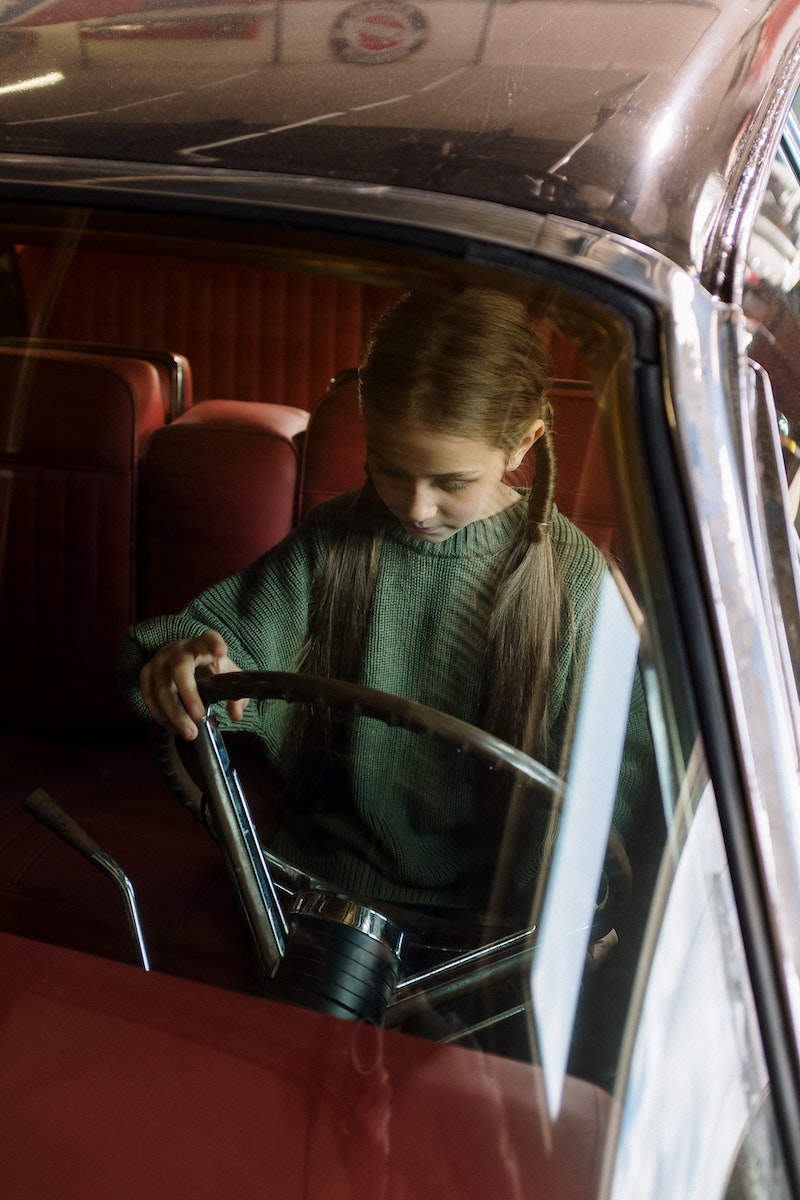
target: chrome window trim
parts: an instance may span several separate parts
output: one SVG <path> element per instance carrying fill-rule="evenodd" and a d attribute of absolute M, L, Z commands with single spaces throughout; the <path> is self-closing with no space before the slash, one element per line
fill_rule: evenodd
<path fill-rule="evenodd" d="M 364 233 L 368 224 L 386 229 L 422 231 L 527 253 L 538 253 L 556 262 L 580 265 L 598 276 L 622 284 L 653 304 L 669 301 L 668 277 L 678 268 L 671 260 L 641 243 L 570 218 L 527 212 L 492 202 L 407 189 L 309 177 L 269 175 L 223 169 L 174 168 L 73 159 L 0 155 L 0 181 L 5 199 L 23 198 L 31 202 L 110 206 L 121 202 L 127 210 L 150 210 L 154 203 L 166 211 L 266 221 L 277 214 L 290 214 L 300 227 L 304 213 L 313 213 L 316 222 L 359 222 Z"/>
<path fill-rule="evenodd" d="M 797 535 L 791 519 L 788 486 L 779 438 L 778 419 L 768 375 L 757 363 L 748 365 L 748 389 L 742 413 L 746 484 L 754 546 L 765 604 L 774 616 L 771 631 L 775 639 L 774 652 L 782 667 L 784 678 L 784 693 L 794 735 L 795 755 L 800 770 L 800 706 L 797 671 L 800 664 L 798 596 L 800 592 L 800 559 L 798 555 Z"/>
<path fill-rule="evenodd" d="M 793 109 L 790 109 L 784 127 L 782 138 L 782 147 L 790 161 L 796 176 L 800 179 L 800 125 Z"/>
<path fill-rule="evenodd" d="M 748 515 L 736 412 L 747 403 L 747 363 L 741 311 L 716 301 L 686 277 L 675 273 L 673 309 L 680 319 L 665 328 L 665 353 L 669 367 L 674 437 L 684 484 L 692 499 L 688 507 L 702 567 L 725 686 L 743 786 L 749 842 L 755 850 L 762 915 L 750 913 L 740 897 L 740 916 L 745 928 L 752 919 L 751 948 L 759 936 L 759 922 L 765 920 L 770 947 L 755 945 L 756 956 L 771 956 L 782 996 L 766 995 L 765 1004 L 771 1010 L 772 1036 L 778 1036 L 782 1020 L 787 1041 L 771 1057 L 770 1072 L 780 1069 L 796 1082 L 800 1079 L 800 790 L 794 737 L 781 666 L 775 652 L 774 614 L 764 601 Z M 784 1100 L 797 1095 L 797 1086 L 780 1087 Z M 800 1116 L 796 1106 L 790 1124 Z"/>
<path fill-rule="evenodd" d="M 706 573 L 696 563 L 698 547 L 694 521 L 687 521 L 687 506 L 682 496 L 687 485 L 680 455 L 673 455 L 675 418 L 671 407 L 665 412 L 659 367 L 645 371 L 640 392 L 643 448 L 656 493 L 664 554 L 669 567 L 699 710 L 698 715 L 721 820 L 768 1066 L 788 1169 L 800 1196 L 800 1064 L 792 1048 L 796 1046 L 796 1027 L 790 1007 L 787 977 L 795 974 L 793 963 L 786 966 L 784 948 L 776 938 L 768 886 L 765 882 L 763 859 L 771 850 L 769 829 L 755 831 L 753 809 L 742 772 L 740 734 L 732 715 L 730 699 L 724 694 L 726 671 L 719 669 L 720 647 L 712 609 L 701 591 L 708 588 Z M 731 438 L 738 436 L 731 425 Z"/>

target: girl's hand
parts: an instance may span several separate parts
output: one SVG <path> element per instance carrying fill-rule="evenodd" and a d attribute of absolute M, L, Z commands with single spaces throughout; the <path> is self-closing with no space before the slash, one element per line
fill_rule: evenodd
<path fill-rule="evenodd" d="M 195 674 L 213 674 L 236 671 L 240 669 L 228 656 L 225 642 L 217 632 L 209 629 L 199 636 L 174 642 L 163 647 L 140 671 L 140 688 L 145 705 L 155 721 L 170 732 L 178 734 L 188 740 L 193 740 L 197 734 L 196 723 L 205 715 L 205 707 L 197 690 Z M 232 720 L 240 721 L 249 700 L 228 701 L 227 709 Z"/>

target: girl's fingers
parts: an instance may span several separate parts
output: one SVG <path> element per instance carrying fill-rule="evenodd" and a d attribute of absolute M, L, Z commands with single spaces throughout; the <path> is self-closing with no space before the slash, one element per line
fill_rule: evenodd
<path fill-rule="evenodd" d="M 229 715 L 232 720 L 237 722 L 241 721 L 245 709 L 250 702 L 248 698 L 244 698 L 236 701 L 229 701 L 227 705 L 227 710 Z M 231 669 L 239 669 L 235 667 Z"/>
<path fill-rule="evenodd" d="M 143 700 L 150 714 L 157 722 L 170 731 L 192 741 L 196 736 L 196 722 L 204 716 L 205 708 L 196 685 L 196 670 L 204 668 L 213 673 L 220 673 L 239 669 L 227 655 L 227 647 L 219 634 L 210 629 L 197 637 L 174 642 L 164 647 L 145 665 L 140 675 L 140 685 Z M 233 719 L 240 720 L 247 701 L 234 702 L 238 713 Z"/>

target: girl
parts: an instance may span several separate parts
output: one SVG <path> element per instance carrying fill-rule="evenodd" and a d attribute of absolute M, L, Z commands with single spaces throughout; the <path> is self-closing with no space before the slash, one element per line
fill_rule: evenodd
<path fill-rule="evenodd" d="M 123 647 L 122 676 L 133 705 L 189 740 L 204 710 L 195 686 L 195 671 L 294 670 L 355 681 L 428 704 L 489 730 L 559 770 L 605 563 L 593 544 L 553 507 L 555 471 L 545 353 L 522 304 L 497 292 L 471 289 L 446 298 L 412 293 L 388 311 L 374 330 L 359 370 L 359 392 L 366 437 L 366 481 L 361 490 L 320 506 L 282 543 L 239 574 L 209 589 L 177 616 L 149 620 L 131 630 Z M 286 813 L 271 850 L 352 894 L 408 904 L 480 907 L 487 896 L 503 826 L 504 799 L 472 762 L 413 734 L 364 718 L 340 717 L 274 702 L 231 704 L 220 724 L 257 731 L 284 784 Z M 649 742 L 640 691 L 636 691 L 620 783 L 615 824 L 623 839 L 643 782 Z M 534 450 L 536 475 L 530 491 L 512 488 L 505 478 Z M 521 846 L 518 886 L 531 884 L 539 846 Z"/>

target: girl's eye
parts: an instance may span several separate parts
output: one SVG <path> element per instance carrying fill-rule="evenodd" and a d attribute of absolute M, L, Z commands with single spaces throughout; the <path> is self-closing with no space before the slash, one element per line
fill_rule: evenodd
<path fill-rule="evenodd" d="M 441 489 L 449 493 L 453 493 L 458 492 L 466 488 L 468 485 L 466 481 L 456 480 L 447 480 L 441 482 L 439 485 Z"/>

